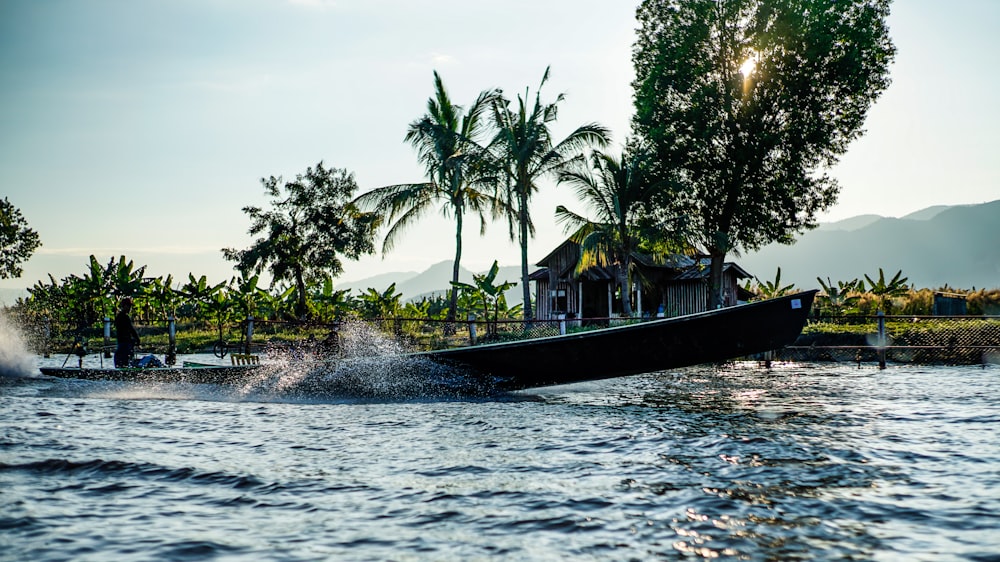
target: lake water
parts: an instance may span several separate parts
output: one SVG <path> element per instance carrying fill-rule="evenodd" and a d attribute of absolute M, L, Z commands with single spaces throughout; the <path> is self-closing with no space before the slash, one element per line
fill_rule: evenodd
<path fill-rule="evenodd" d="M 33 372 L 39 361 L 59 365 L 63 358 L 14 357 L 7 353 L 0 378 L 0 561 L 276 560 L 587 560 L 712 559 L 1000 560 L 1000 367 L 895 368 L 786 364 L 765 370 L 752 363 L 698 368 L 509 394 L 358 396 L 284 387 L 243 389 L 205 385 L 155 385 L 50 379 Z"/>

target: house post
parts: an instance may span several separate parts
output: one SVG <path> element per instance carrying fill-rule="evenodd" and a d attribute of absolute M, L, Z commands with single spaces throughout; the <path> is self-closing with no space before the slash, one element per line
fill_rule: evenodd
<path fill-rule="evenodd" d="M 886 334 L 885 315 L 882 310 L 877 310 L 877 327 L 878 333 L 877 337 L 878 343 L 878 348 L 877 352 L 880 371 L 886 369 L 886 349 L 885 349 L 887 341 Z"/>
<path fill-rule="evenodd" d="M 176 362 L 176 322 L 175 317 L 172 312 L 168 318 L 168 347 L 167 352 L 165 355 L 165 364 L 172 367 Z"/>
<path fill-rule="evenodd" d="M 251 345 L 254 332 L 254 318 L 251 314 L 247 318 L 246 340 L 246 344 L 244 352 L 247 356 L 251 354 Z"/>
<path fill-rule="evenodd" d="M 637 295 L 636 304 L 636 308 L 637 316 L 641 318 L 642 316 L 642 284 L 638 283 L 636 286 Z"/>
<path fill-rule="evenodd" d="M 110 348 L 111 330 L 111 318 L 106 315 L 103 319 L 103 325 L 104 347 L 103 354 L 104 358 L 110 358 L 111 356 Z M 118 339 L 122 337 L 122 334 L 117 334 Z"/>
<path fill-rule="evenodd" d="M 607 311 L 608 309 L 608 316 L 611 317 L 613 308 L 613 289 L 614 283 L 611 281 L 608 285 L 608 291 L 607 298 L 608 306 Z"/>
<path fill-rule="evenodd" d="M 581 278 L 577 283 L 577 298 L 578 296 L 577 317 L 578 319 L 582 318 L 582 312 L 583 298 L 582 294 L 583 284 Z"/>

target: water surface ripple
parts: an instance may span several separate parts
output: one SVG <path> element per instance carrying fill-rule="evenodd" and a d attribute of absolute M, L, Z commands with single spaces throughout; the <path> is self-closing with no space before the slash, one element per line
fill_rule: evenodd
<path fill-rule="evenodd" d="M 224 387 L 89 382 L 31 377 L 0 377 L 0 560 L 272 560 L 677 559 L 720 558 L 760 560 L 1000 560 L 1000 404 L 1000 367 L 965 367 L 865 369 L 824 365 L 781 365 L 769 370 L 737 363 L 511 394 L 441 395 L 365 398 L 355 394 L 236 392 Z"/>

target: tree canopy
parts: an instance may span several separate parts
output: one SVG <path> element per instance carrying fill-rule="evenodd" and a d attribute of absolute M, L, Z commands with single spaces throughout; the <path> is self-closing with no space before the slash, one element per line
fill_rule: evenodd
<path fill-rule="evenodd" d="M 297 289 L 296 315 L 302 317 L 307 313 L 306 283 L 321 282 L 326 274 L 336 277 L 343 272 L 342 256 L 352 259 L 374 252 L 374 229 L 380 224 L 377 215 L 360 211 L 351 201 L 357 188 L 353 175 L 344 169 L 325 168 L 321 162 L 295 177 L 294 181 L 285 182 L 279 177 L 262 178 L 262 184 L 271 201 L 270 211 L 249 205 L 242 210 L 251 218 L 250 235 L 261 235 L 246 250 L 222 249 L 225 259 L 236 262 L 236 267 L 245 276 L 268 269 L 273 282 L 288 281 Z"/>
<path fill-rule="evenodd" d="M 26 220 L 18 209 L 5 197 L 0 203 L 0 279 L 19 278 L 23 271 L 19 265 L 28 260 L 41 243 L 39 236 L 35 231 L 29 228 Z"/>
<path fill-rule="evenodd" d="M 869 107 L 889 84 L 888 68 L 895 54 L 886 23 L 889 0 L 643 0 L 637 11 L 639 30 L 632 57 L 636 71 L 634 133 L 653 149 L 659 174 L 681 188 L 682 197 L 672 191 L 658 203 L 668 213 L 684 213 L 712 259 L 710 306 L 721 304 L 722 267 L 727 253 L 757 249 L 770 242 L 792 243 L 795 234 L 816 226 L 816 214 L 834 204 L 840 187 L 827 171 L 860 135 Z"/>

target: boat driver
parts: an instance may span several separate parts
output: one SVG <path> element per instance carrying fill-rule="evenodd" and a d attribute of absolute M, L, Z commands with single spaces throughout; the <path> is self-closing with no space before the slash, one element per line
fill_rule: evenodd
<path fill-rule="evenodd" d="M 119 310 L 115 318 L 115 325 L 117 341 L 117 347 L 114 356 L 114 363 L 116 368 L 121 368 L 128 367 L 133 354 L 134 347 L 139 345 L 139 336 L 135 328 L 129 315 L 132 307 L 132 299 L 129 297 L 125 297 L 120 301 Z"/>

